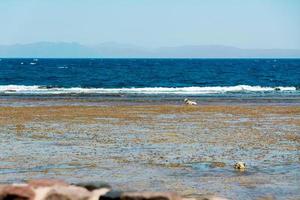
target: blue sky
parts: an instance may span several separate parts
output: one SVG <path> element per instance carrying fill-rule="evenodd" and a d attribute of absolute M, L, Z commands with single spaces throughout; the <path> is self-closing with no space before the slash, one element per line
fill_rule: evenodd
<path fill-rule="evenodd" d="M 133 44 L 148 47 L 187 45 L 227 45 L 245 48 L 295 48 L 300 49 L 300 0 L 0 0 L 0 44 L 28 43 L 41 41 L 62 42 L 77 42 L 83 44 L 97 44 L 105 42 L 112 42 Z"/>

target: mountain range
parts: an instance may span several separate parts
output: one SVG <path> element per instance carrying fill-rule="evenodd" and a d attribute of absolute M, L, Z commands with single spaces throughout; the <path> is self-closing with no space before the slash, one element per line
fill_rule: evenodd
<path fill-rule="evenodd" d="M 112 42 L 95 45 L 83 45 L 78 43 L 56 42 L 38 42 L 36 43 L 8 45 L 0 45 L 0 57 L 3 58 L 300 58 L 300 49 L 244 49 L 230 46 L 216 45 L 190 45 L 169 47 L 151 48 L 147 48 L 134 45 L 114 43 Z"/>

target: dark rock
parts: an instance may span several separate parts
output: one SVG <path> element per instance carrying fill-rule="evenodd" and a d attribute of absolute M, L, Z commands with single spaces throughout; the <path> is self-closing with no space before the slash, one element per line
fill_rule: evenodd
<path fill-rule="evenodd" d="M 75 184 L 75 185 L 86 188 L 87 190 L 92 191 L 97 189 L 106 188 L 111 189 L 111 186 L 109 184 L 102 182 L 84 182 L 86 183 L 81 183 Z"/>
<path fill-rule="evenodd" d="M 122 191 L 113 190 L 108 192 L 102 196 L 100 196 L 99 200 L 120 200 L 123 193 Z"/>

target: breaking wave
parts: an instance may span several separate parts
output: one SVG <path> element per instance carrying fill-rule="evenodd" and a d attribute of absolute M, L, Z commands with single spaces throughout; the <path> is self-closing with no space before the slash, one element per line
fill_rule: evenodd
<path fill-rule="evenodd" d="M 190 95 L 213 94 L 236 93 L 249 93 L 254 92 L 258 93 L 271 92 L 292 92 L 298 89 L 295 87 L 271 87 L 251 86 L 247 85 L 227 86 L 201 87 L 156 87 L 134 88 L 85 88 L 77 87 L 67 88 L 59 87 L 41 86 L 33 85 L 35 86 L 15 85 L 0 85 L 0 94 L 30 94 L 34 95 L 45 94 L 53 95 L 58 94 L 146 94 L 153 95 L 158 94 L 169 95 Z"/>

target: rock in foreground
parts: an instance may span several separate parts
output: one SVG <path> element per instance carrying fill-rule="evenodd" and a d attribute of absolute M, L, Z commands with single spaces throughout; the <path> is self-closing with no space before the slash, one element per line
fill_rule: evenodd
<path fill-rule="evenodd" d="M 170 192 L 130 192 L 116 191 L 112 190 L 110 186 L 106 184 L 96 182 L 79 184 L 75 185 L 66 183 L 62 181 L 56 180 L 33 180 L 26 183 L 22 184 L 0 185 L 0 200 L 193 200 L 191 199 L 183 198 L 176 193 Z M 201 198 L 208 200 L 225 199 L 213 196 Z"/>

